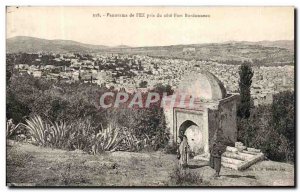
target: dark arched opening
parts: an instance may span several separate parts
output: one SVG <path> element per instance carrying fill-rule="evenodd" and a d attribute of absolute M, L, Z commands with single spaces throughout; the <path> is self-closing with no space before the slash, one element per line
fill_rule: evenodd
<path fill-rule="evenodd" d="M 190 154 L 193 156 L 200 154 L 202 154 L 204 151 L 204 146 L 202 129 L 195 123 L 193 121 L 187 120 L 180 125 L 179 130 L 179 137 L 180 139 L 180 135 L 184 135 L 187 137 L 188 145 L 189 143 Z"/>
<path fill-rule="evenodd" d="M 184 122 L 180 125 L 179 130 L 178 136 L 181 136 L 179 135 L 184 134 L 187 128 L 193 125 L 197 126 L 197 124 L 192 121 L 188 120 Z"/>

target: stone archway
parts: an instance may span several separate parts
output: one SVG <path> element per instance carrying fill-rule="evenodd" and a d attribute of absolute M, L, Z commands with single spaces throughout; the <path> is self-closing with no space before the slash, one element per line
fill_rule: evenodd
<path fill-rule="evenodd" d="M 186 135 L 187 139 L 188 139 L 188 143 L 190 147 L 190 152 L 194 154 L 195 155 L 200 154 L 204 152 L 204 145 L 203 134 L 201 128 L 194 122 L 190 120 L 187 120 L 181 124 L 179 128 L 179 133 Z"/>

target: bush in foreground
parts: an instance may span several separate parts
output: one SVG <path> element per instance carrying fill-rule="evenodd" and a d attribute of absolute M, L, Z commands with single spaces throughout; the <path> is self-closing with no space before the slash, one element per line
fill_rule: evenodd
<path fill-rule="evenodd" d="M 192 170 L 188 169 L 182 169 L 177 166 L 173 171 L 173 172 L 170 173 L 171 185 L 182 186 L 199 186 L 204 185 L 204 182 L 202 177 L 196 172 L 192 172 Z"/>

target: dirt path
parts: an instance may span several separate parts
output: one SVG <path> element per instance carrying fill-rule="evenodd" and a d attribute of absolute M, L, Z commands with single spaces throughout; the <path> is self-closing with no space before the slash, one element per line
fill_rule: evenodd
<path fill-rule="evenodd" d="M 208 166 L 206 162 L 191 162 L 190 168 L 186 171 L 184 175 L 176 169 L 177 165 L 177 160 L 175 155 L 166 154 L 161 152 L 138 153 L 128 152 L 122 152 L 106 153 L 98 155 L 91 155 L 78 151 L 68 151 L 39 147 L 28 144 L 10 143 L 7 150 L 7 182 L 13 185 L 32 186 L 59 186 L 63 185 L 98 186 L 165 186 L 180 185 L 223 186 L 262 186 L 285 185 L 293 185 L 294 176 L 293 171 L 293 165 L 269 161 L 264 161 L 257 164 L 242 172 L 237 171 L 226 168 L 222 168 L 220 178 L 214 178 L 214 171 Z M 183 178 L 190 177 L 192 181 L 182 182 Z"/>

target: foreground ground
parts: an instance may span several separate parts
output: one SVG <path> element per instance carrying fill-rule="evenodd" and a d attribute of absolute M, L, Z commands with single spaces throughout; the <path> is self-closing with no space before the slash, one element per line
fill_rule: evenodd
<path fill-rule="evenodd" d="M 289 164 L 270 161 L 266 161 L 260 162 L 244 171 L 237 171 L 226 168 L 222 168 L 220 178 L 214 178 L 214 170 L 209 167 L 206 162 L 191 162 L 190 168 L 185 171 L 180 171 L 177 167 L 177 160 L 175 155 L 166 154 L 161 152 L 138 153 L 126 152 L 117 152 L 94 155 L 86 154 L 80 151 L 67 151 L 47 148 L 43 148 L 23 143 L 9 142 L 7 146 L 7 183 L 11 186 L 168 186 L 181 185 L 220 186 L 290 186 L 294 185 L 294 166 Z"/>

